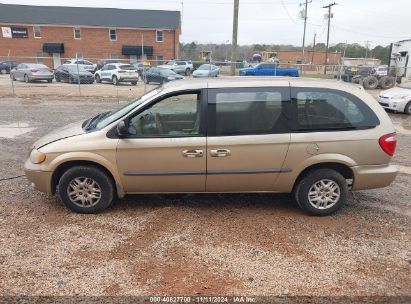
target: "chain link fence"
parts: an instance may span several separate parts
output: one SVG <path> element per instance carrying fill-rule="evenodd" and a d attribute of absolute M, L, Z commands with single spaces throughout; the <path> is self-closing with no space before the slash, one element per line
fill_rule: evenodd
<path fill-rule="evenodd" d="M 4 95 L 45 95 L 68 96 L 90 96 L 113 97 L 121 99 L 136 97 L 165 82 L 196 77 L 218 77 L 222 78 L 230 76 L 234 73 L 237 76 L 250 76 L 254 75 L 269 76 L 292 76 L 335 79 L 342 81 L 358 83 L 367 88 L 373 89 L 378 88 L 385 89 L 410 79 L 411 71 L 409 67 L 357 66 L 302 64 L 283 62 L 252 62 L 240 61 L 236 62 L 205 60 L 195 61 L 180 59 L 173 61 L 130 58 L 126 59 L 89 57 L 66 58 L 55 55 L 51 56 L 24 57 L 8 55 L 0 57 L 0 74 L 0 88 Z M 107 65 L 116 63 L 126 64 L 124 70 L 107 70 Z M 63 76 L 60 66 L 65 66 L 68 70 L 68 75 Z M 164 75 L 159 74 L 158 66 L 163 67 Z M 50 74 L 46 80 L 37 80 L 46 74 Z M 44 64 L 48 69 L 43 70 L 36 64 Z M 129 75 L 134 73 L 134 77 L 128 78 L 122 76 Z"/>

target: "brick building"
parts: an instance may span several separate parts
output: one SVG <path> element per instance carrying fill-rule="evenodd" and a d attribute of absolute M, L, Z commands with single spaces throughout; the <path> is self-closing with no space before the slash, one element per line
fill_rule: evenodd
<path fill-rule="evenodd" d="M 8 55 L 18 61 L 33 62 L 43 62 L 49 66 L 56 67 L 60 65 L 64 59 L 80 57 L 88 59 L 96 63 L 98 59 L 123 59 L 133 61 L 140 59 L 141 57 L 154 60 L 164 60 L 176 58 L 179 52 L 180 20 L 180 11 L 145 10 L 79 7 L 37 6 L 0 4 L 0 25 L 2 32 L 0 39 L 0 60 L 5 60 Z"/>

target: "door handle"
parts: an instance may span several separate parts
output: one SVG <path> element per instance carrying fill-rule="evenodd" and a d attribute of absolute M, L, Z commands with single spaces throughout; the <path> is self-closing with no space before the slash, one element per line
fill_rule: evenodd
<path fill-rule="evenodd" d="M 203 155 L 203 150 L 191 149 L 193 150 L 186 150 L 182 151 L 182 153 L 183 157 L 192 158 L 198 157 L 202 157 Z"/>
<path fill-rule="evenodd" d="M 214 149 L 210 150 L 210 155 L 213 157 L 226 157 L 231 155 L 231 151 L 227 149 Z"/>

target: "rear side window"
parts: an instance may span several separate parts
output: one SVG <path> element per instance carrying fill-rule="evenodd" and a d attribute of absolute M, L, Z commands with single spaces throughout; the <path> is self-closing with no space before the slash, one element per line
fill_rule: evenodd
<path fill-rule="evenodd" d="M 283 114 L 284 102 L 289 103 L 289 88 L 229 88 L 225 89 L 210 89 L 208 93 L 209 106 L 208 125 L 208 134 L 212 136 L 228 136 L 261 134 L 284 133 L 289 132 L 286 120 Z"/>
<path fill-rule="evenodd" d="M 338 130 L 351 129 L 363 129 L 376 127 L 380 123 L 374 112 L 362 101 L 357 97 L 344 91 L 316 88 L 292 88 L 292 94 L 293 98 L 292 107 L 295 113 L 293 116 L 295 120 L 292 129 L 296 131 L 300 131 L 311 130 L 315 131 L 330 130 L 334 129 Z"/>

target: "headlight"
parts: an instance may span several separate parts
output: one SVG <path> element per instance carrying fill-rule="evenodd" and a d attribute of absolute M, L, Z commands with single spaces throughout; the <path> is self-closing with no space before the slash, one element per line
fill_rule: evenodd
<path fill-rule="evenodd" d="M 30 154 L 30 161 L 34 164 L 39 164 L 45 161 L 46 157 L 46 155 L 45 154 L 41 152 L 36 149 L 33 149 Z"/>
<path fill-rule="evenodd" d="M 405 99 L 409 96 L 407 95 L 395 95 L 391 98 L 394 99 Z"/>

